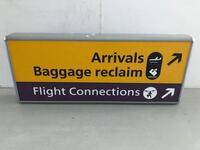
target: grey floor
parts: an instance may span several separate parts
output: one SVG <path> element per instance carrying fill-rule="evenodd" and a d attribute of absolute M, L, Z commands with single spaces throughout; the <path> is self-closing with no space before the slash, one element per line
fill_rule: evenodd
<path fill-rule="evenodd" d="M 14 89 L 0 89 L 0 150 L 61 150 L 114 150 L 182 150 L 200 150 L 200 89 L 184 89 L 181 101 L 178 105 L 103 105 L 99 104 L 95 105 L 71 104 L 19 104 L 14 94 Z"/>

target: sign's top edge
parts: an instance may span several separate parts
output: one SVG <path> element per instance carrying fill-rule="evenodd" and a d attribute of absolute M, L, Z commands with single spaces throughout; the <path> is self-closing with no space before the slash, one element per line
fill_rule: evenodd
<path fill-rule="evenodd" d="M 104 33 L 98 34 L 92 34 L 74 33 L 14 33 L 7 35 L 5 38 L 5 40 L 66 40 L 85 41 L 186 41 L 193 42 L 193 38 L 191 36 L 182 34 L 108 34 Z"/>

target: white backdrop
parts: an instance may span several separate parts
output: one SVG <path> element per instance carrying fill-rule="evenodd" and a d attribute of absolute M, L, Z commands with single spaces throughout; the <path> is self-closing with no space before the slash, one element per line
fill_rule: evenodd
<path fill-rule="evenodd" d="M 200 21 L 199 17 L 200 13 L 200 0 L 0 0 L 0 86 L 5 87 L 9 87 L 13 85 L 4 42 L 3 39 L 5 35 L 14 32 L 55 32 L 62 33 L 60 32 L 71 33 L 147 33 L 188 34 L 192 35 L 195 39 L 195 40 L 187 72 L 185 87 L 200 87 L 200 52 L 198 49 L 200 46 Z"/>

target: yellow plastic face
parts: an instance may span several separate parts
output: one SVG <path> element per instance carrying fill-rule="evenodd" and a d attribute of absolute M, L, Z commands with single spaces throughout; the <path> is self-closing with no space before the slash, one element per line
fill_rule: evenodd
<path fill-rule="evenodd" d="M 8 46 L 16 82 L 84 82 L 91 83 L 89 82 L 102 83 L 178 83 L 182 83 L 190 49 L 192 42 L 155 42 L 143 41 L 139 42 L 129 41 L 24 41 L 10 40 L 8 42 Z M 154 75 L 159 72 L 159 76 L 157 78 Z M 157 66 L 159 70 L 155 70 Z M 151 53 L 157 53 L 155 55 Z M 154 63 L 153 65 L 148 63 Z"/>

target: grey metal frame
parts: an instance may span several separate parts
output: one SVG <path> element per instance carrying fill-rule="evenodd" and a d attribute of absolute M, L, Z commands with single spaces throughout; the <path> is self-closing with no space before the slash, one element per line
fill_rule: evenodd
<path fill-rule="evenodd" d="M 12 78 L 14 82 L 14 86 L 16 93 L 16 95 L 20 103 L 69 103 L 76 104 L 74 103 L 83 104 L 114 104 L 179 104 L 185 82 L 185 78 L 186 72 L 190 59 L 191 51 L 193 44 L 194 40 L 191 36 L 183 34 L 173 34 L 175 35 L 167 34 L 93 34 L 71 33 L 13 33 L 6 36 L 5 36 L 4 40 L 6 43 L 7 52 L 11 70 L 12 76 Z M 20 101 L 18 90 L 17 88 L 15 75 L 12 64 L 12 60 L 10 59 L 10 55 L 8 46 L 7 41 L 10 40 L 22 40 L 33 41 L 31 40 L 40 41 L 92 41 L 105 41 L 103 42 L 110 41 L 127 41 L 134 42 L 132 41 L 141 42 L 191 42 L 191 46 L 189 50 L 189 55 L 187 61 L 187 63 L 184 69 L 185 69 L 183 77 L 181 89 L 179 98 L 177 102 L 144 102 L 138 101 L 130 102 L 132 101 L 127 102 L 113 101 Z"/>

